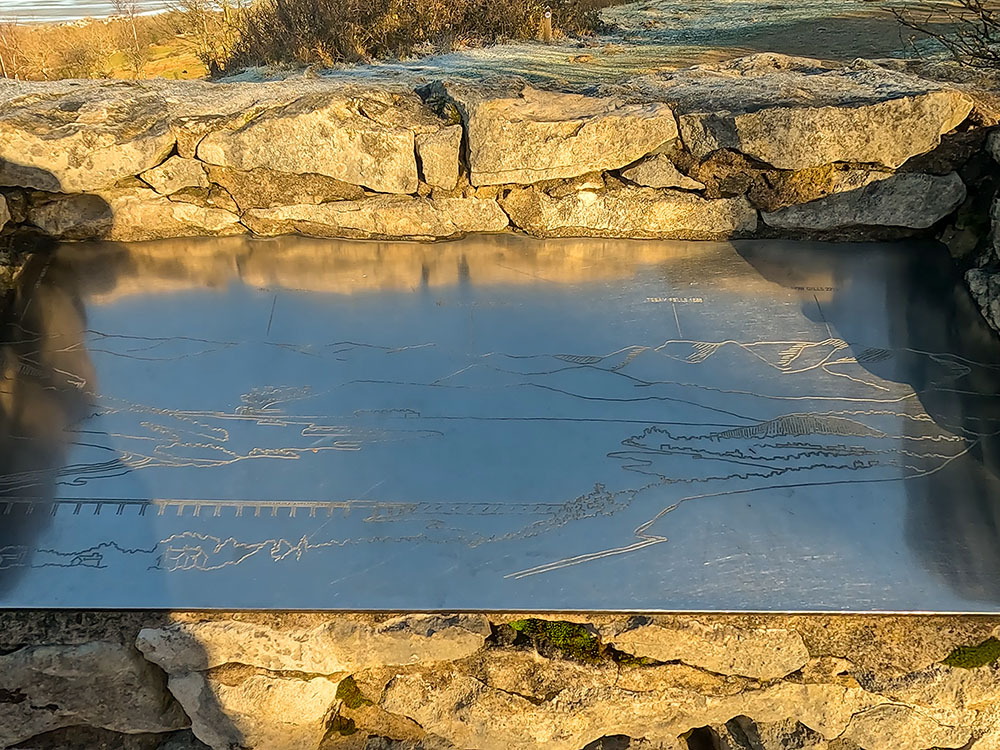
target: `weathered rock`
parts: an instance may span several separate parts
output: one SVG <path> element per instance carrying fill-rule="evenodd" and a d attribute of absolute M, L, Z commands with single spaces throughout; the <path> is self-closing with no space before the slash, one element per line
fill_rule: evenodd
<path fill-rule="evenodd" d="M 737 716 L 723 725 L 713 728 L 718 737 L 719 750 L 826 750 L 829 746 L 822 736 L 801 723 L 791 719 L 772 723 L 756 722 L 745 716 Z"/>
<path fill-rule="evenodd" d="M 175 140 L 168 125 L 162 99 L 157 93 L 125 82 L 90 84 L 77 90 L 63 87 L 54 95 L 26 90 L 14 83 L 0 87 L 0 185 L 29 187 L 55 192 L 72 192 L 94 190 L 108 187 L 121 178 L 139 174 L 162 162 L 173 148 Z"/>
<path fill-rule="evenodd" d="M 412 717 L 423 729 L 458 746 L 486 750 L 515 747 L 520 749 L 577 750 L 604 734 L 641 737 L 651 742 L 672 743 L 684 733 L 701 726 L 723 724 L 736 716 L 747 716 L 758 722 L 773 723 L 794 718 L 827 740 L 841 735 L 855 713 L 878 704 L 880 699 L 854 687 L 783 682 L 742 692 L 737 686 L 728 694 L 717 692 L 707 697 L 701 690 L 677 683 L 672 674 L 660 677 L 640 669 L 629 689 L 617 684 L 615 669 L 606 676 L 592 672 L 589 679 L 565 681 L 556 693 L 542 696 L 498 686 L 514 682 L 513 678 L 500 684 L 498 673 L 508 667 L 521 674 L 517 657 L 496 656 L 492 674 L 468 675 L 460 669 L 434 672 L 426 670 L 393 676 L 385 687 L 380 704 L 388 711 Z M 545 669 L 551 662 L 535 667 Z"/>
<path fill-rule="evenodd" d="M 837 162 L 876 164 L 891 168 L 899 167 L 911 157 L 933 150 L 943 135 L 961 124 L 972 110 L 973 100 L 963 92 L 901 73 L 870 65 L 835 70 L 817 61 L 772 54 L 756 55 L 716 65 L 701 66 L 652 79 L 646 86 L 677 105 L 680 134 L 685 145 L 698 160 L 719 149 L 735 149 L 777 168 L 795 170 Z"/>
<path fill-rule="evenodd" d="M 414 614 L 392 618 L 379 623 L 342 618 L 313 628 L 275 628 L 236 620 L 180 623 L 167 628 L 142 630 L 136 644 L 147 658 L 170 673 L 204 670 L 229 663 L 247 664 L 270 670 L 287 670 L 319 674 L 333 674 L 377 666 L 400 665 L 461 659 L 480 649 L 491 630 L 486 617 L 474 615 L 426 615 Z"/>
<path fill-rule="evenodd" d="M 417 190 L 418 175 L 415 151 L 415 130 L 419 124 L 406 119 L 423 107 L 415 94 L 403 95 L 373 89 L 362 94 L 328 92 L 304 95 L 290 103 L 268 109 L 235 129 L 214 130 L 203 137 L 197 145 L 197 158 L 210 164 L 245 170 L 264 168 L 298 174 L 316 173 L 385 193 L 413 193 Z"/>
<path fill-rule="evenodd" d="M 661 154 L 655 154 L 644 159 L 635 165 L 621 171 L 621 176 L 638 185 L 655 188 L 670 188 L 675 187 L 687 190 L 704 190 L 705 185 L 681 173 L 667 155 Z"/>
<path fill-rule="evenodd" d="M 852 718 L 843 735 L 845 739 L 851 740 L 863 748 L 892 748 L 896 750 L 925 750 L 929 748 L 961 748 L 971 739 L 971 731 L 966 727 L 949 726 L 936 720 L 923 711 L 917 711 L 908 706 L 883 704 L 859 713 Z"/>
<path fill-rule="evenodd" d="M 338 682 L 325 677 L 283 676 L 264 674 L 223 674 L 213 677 L 198 673 L 170 676 L 169 689 L 190 717 L 192 729 L 197 738 L 216 750 L 231 750 L 238 747 L 247 750 L 316 750 L 327 732 L 327 723 L 336 700 Z"/>
<path fill-rule="evenodd" d="M 233 198 L 242 210 L 288 205 L 313 204 L 344 200 L 358 200 L 364 197 L 364 191 L 361 187 L 323 175 L 310 173 L 302 174 L 293 174 L 261 168 L 245 171 L 222 167 L 208 166 L 208 173 L 211 181 L 225 189 Z"/>
<path fill-rule="evenodd" d="M 702 162 L 692 167 L 690 173 L 705 185 L 704 196 L 708 198 L 730 197 L 745 194 L 755 208 L 771 212 L 787 206 L 805 203 L 836 193 L 854 190 L 876 181 L 893 176 L 893 172 L 839 164 L 830 164 L 796 171 L 780 170 L 762 165 L 737 152 L 725 150 L 715 152 Z"/>
<path fill-rule="evenodd" d="M 994 129 L 989 135 L 986 142 L 986 147 L 988 152 L 996 162 L 1000 162 L 1000 130 Z"/>
<path fill-rule="evenodd" d="M 459 177 L 459 163 L 463 132 L 462 125 L 454 125 L 435 132 L 418 134 L 415 140 L 421 175 L 427 184 L 447 190 L 452 190 L 457 186 Z"/>
<path fill-rule="evenodd" d="M 186 727 L 189 723 L 180 708 L 167 692 L 162 674 L 133 649 L 117 644 L 98 641 L 74 646 L 38 646 L 23 648 L 0 657 L 0 747 L 6 747 L 40 734 L 64 727 L 86 725 L 122 732 L 165 732 Z"/>
<path fill-rule="evenodd" d="M 637 618 L 625 628 L 601 628 L 601 638 L 615 647 L 628 653 L 661 661 L 679 661 L 721 674 L 738 675 L 769 681 L 783 677 L 802 668 L 809 659 L 809 654 L 799 634 L 792 630 L 763 628 L 747 629 L 719 624 L 704 625 L 696 620 L 687 618 L 653 623 L 643 618 Z"/>
<path fill-rule="evenodd" d="M 226 190 L 217 185 L 213 184 L 207 188 L 185 188 L 169 196 L 171 201 L 188 203 L 205 208 L 220 208 L 237 215 L 240 211 L 240 207 Z"/>
<path fill-rule="evenodd" d="M 581 191 L 557 199 L 535 188 L 515 188 L 502 203 L 514 225 L 533 235 L 545 237 L 576 236 L 695 239 L 712 239 L 745 236 L 757 227 L 757 213 L 743 197 L 715 200 L 707 200 L 689 193 L 630 187 L 597 192 Z"/>
<path fill-rule="evenodd" d="M 821 232 L 841 230 L 856 227 L 899 227 L 913 229 L 928 228 L 955 210 L 966 199 L 966 188 L 956 173 L 940 176 L 911 173 L 900 173 L 847 192 L 840 192 L 805 204 L 788 206 L 777 211 L 762 214 L 764 220 L 769 226 L 780 229 Z"/>
<path fill-rule="evenodd" d="M 242 215 L 245 225 L 258 235 L 274 235 L 294 232 L 321 237 L 439 239 L 459 236 L 471 232 L 497 232 L 506 229 L 509 224 L 507 216 L 496 201 L 471 198 L 444 198 L 435 200 L 413 197 L 387 197 L 354 201 L 344 201 L 311 205 L 295 205 L 251 210 Z"/>
<path fill-rule="evenodd" d="M 4 196 L 0 194 L 0 230 L 2 230 L 7 223 L 12 219 L 11 214 L 9 210 L 7 202 Z"/>
<path fill-rule="evenodd" d="M 994 272 L 987 269 L 971 269 L 966 274 L 965 278 L 971 293 L 983 312 L 983 316 L 994 329 L 1000 332 L 1000 272 Z"/>
<path fill-rule="evenodd" d="M 119 241 L 132 241 L 192 236 L 222 236 L 243 233 L 246 229 L 235 214 L 220 208 L 207 208 L 189 203 L 173 201 L 150 189 L 130 188 L 103 192 L 99 194 L 81 194 L 52 200 L 32 208 L 29 215 L 30 221 L 48 235 L 61 239 L 80 240 L 105 239 Z"/>
<path fill-rule="evenodd" d="M 163 163 L 141 174 L 140 178 L 155 190 L 162 195 L 170 195 L 186 188 L 207 188 L 210 184 L 203 164 L 196 160 L 173 156 Z"/>
<path fill-rule="evenodd" d="M 500 184 L 529 184 L 548 179 L 575 177 L 593 171 L 617 169 L 629 165 L 664 143 L 677 138 L 677 125 L 671 107 L 666 103 L 628 104 L 613 98 L 597 98 L 571 94 L 541 91 L 526 86 L 517 91 L 491 92 L 470 87 L 449 85 L 446 91 L 457 103 L 466 124 L 470 178 L 473 186 Z"/>

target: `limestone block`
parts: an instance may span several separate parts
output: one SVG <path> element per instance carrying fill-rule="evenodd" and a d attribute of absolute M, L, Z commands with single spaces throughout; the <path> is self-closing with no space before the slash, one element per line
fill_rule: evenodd
<path fill-rule="evenodd" d="M 344 200 L 358 200 L 364 197 L 364 191 L 361 187 L 320 174 L 293 174 L 262 168 L 245 171 L 223 167 L 209 166 L 208 172 L 211 182 L 225 189 L 232 197 L 241 210 L 287 205 L 312 204 Z"/>
<path fill-rule="evenodd" d="M 194 236 L 223 236 L 244 233 L 246 229 L 235 214 L 223 209 L 205 207 L 190 203 L 172 201 L 150 189 L 128 188 L 95 194 L 80 194 L 54 200 L 35 207 L 29 213 L 30 222 L 49 235 L 60 239 L 77 240 L 105 239 L 119 241 L 133 241 Z"/>
<path fill-rule="evenodd" d="M 161 163 L 176 143 L 169 127 L 162 99 L 154 92 L 123 82 L 100 82 L 78 86 L 60 95 L 31 95 L 5 97 L 0 106 L 0 185 L 27 187 L 56 192 L 73 192 L 95 190 L 107 187 L 124 177 L 135 176 Z"/>
<path fill-rule="evenodd" d="M 714 200 L 707 200 L 686 192 L 633 187 L 595 192 L 581 191 L 559 198 L 551 196 L 535 188 L 515 188 L 501 204 L 514 225 L 535 236 L 549 237 L 587 236 L 641 238 L 713 239 L 748 235 L 757 228 L 757 214 L 744 197 Z"/>
<path fill-rule="evenodd" d="M 11 214 L 9 210 L 7 202 L 4 196 L 0 194 L 0 230 L 2 230 L 7 223 L 11 220 Z"/>
<path fill-rule="evenodd" d="M 215 620 L 193 623 L 179 623 L 166 628 L 141 630 L 136 644 L 147 658 L 171 674 L 208 669 L 228 663 L 247 664 L 271 670 L 287 670 L 319 674 L 334 674 L 372 667 L 458 660 L 481 649 L 490 630 L 487 618 L 477 615 L 434 615 L 412 614 L 393 618 L 377 624 L 362 620 L 338 618 L 312 628 L 300 627 L 277 628 L 238 620 Z"/>
<path fill-rule="evenodd" d="M 677 136 L 677 125 L 671 106 L 665 103 L 631 104 L 612 98 L 600 98 L 538 90 L 527 86 L 512 90 L 499 91 L 463 86 L 447 85 L 447 92 L 458 105 L 466 125 L 471 182 L 475 186 L 501 184 L 529 184 L 550 179 L 575 177 L 589 172 L 616 169 L 629 165 Z"/>
<path fill-rule="evenodd" d="M 678 661 L 722 674 L 744 676 L 767 681 L 781 678 L 802 668 L 809 659 L 809 654 L 799 634 L 792 630 L 771 628 L 749 629 L 717 623 L 705 625 L 694 619 L 674 620 L 668 622 L 648 623 L 642 618 L 638 618 L 625 628 L 605 627 L 600 630 L 602 639 L 621 650 L 637 656 L 644 656 L 660 661 Z"/>
<path fill-rule="evenodd" d="M 170 195 L 186 188 L 206 188 L 210 185 L 203 164 L 195 159 L 186 159 L 179 156 L 173 156 L 163 163 L 141 174 L 141 179 L 162 195 Z"/>
<path fill-rule="evenodd" d="M 373 115 L 369 113 L 399 108 L 401 115 L 405 113 L 395 99 L 399 96 L 375 89 L 357 96 L 333 91 L 302 96 L 290 103 L 270 108 L 238 127 L 211 131 L 197 145 L 197 157 L 206 163 L 243 170 L 265 168 L 297 174 L 317 173 L 384 193 L 415 193 L 418 182 L 414 129 L 418 124 L 401 120 L 392 113 Z M 414 93 L 411 98 L 419 103 Z"/>
<path fill-rule="evenodd" d="M 966 726 L 952 726 L 938 722 L 924 711 L 920 711 L 908 706 L 884 704 L 859 713 L 852 720 L 842 736 L 864 748 L 893 748 L 897 750 L 925 750 L 929 748 L 959 748 L 965 746 L 971 738 L 971 730 Z"/>
<path fill-rule="evenodd" d="M 79 645 L 26 647 L 0 657 L 0 747 L 6 747 L 34 736 L 63 727 L 86 725 L 122 732 L 165 732 L 186 727 L 189 721 L 168 693 L 161 673 L 133 649 L 114 643 L 96 641 Z"/>
<path fill-rule="evenodd" d="M 965 277 L 971 293 L 983 312 L 983 316 L 994 329 L 1000 332 L 1000 273 L 995 273 L 985 269 L 972 269 L 967 272 Z"/>
<path fill-rule="evenodd" d="M 416 147 L 422 176 L 425 182 L 432 186 L 451 191 L 457 186 L 459 177 L 459 162 L 463 131 L 462 125 L 455 125 L 430 133 L 421 133 L 416 136 Z"/>
<path fill-rule="evenodd" d="M 841 230 L 856 227 L 899 227 L 913 229 L 922 229 L 930 227 L 953 212 L 966 199 L 966 188 L 960 177 L 954 173 L 942 176 L 913 173 L 900 173 L 889 178 L 875 181 L 858 189 L 838 193 L 800 205 L 789 206 L 776 211 L 762 214 L 765 223 L 774 228 L 807 231 L 822 231 Z"/>
<path fill-rule="evenodd" d="M 644 159 L 635 165 L 621 171 L 621 176 L 641 186 L 656 188 L 670 188 L 675 187 L 687 190 L 704 190 L 705 185 L 681 173 L 666 154 L 655 154 Z"/>
<path fill-rule="evenodd" d="M 471 232 L 500 232 L 509 226 L 508 218 L 495 200 L 471 198 L 451 198 L 431 199 L 399 196 L 327 203 L 316 205 L 297 205 L 251 210 L 242 215 L 245 225 L 258 235 L 275 235 L 295 232 L 320 237 L 440 239 L 459 236 Z"/>
<path fill-rule="evenodd" d="M 253 674 L 218 680 L 197 672 L 170 676 L 169 689 L 190 717 L 192 729 L 197 738 L 215 750 L 242 748 L 246 750 L 317 750 L 327 731 L 327 722 L 335 705 L 338 682 L 324 677 L 281 676 L 266 674 Z"/>

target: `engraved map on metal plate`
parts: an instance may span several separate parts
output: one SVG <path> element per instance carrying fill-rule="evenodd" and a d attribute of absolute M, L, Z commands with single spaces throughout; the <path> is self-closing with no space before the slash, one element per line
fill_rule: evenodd
<path fill-rule="evenodd" d="M 32 258 L 5 310 L 0 350 L 0 605 L 11 607 L 588 610 L 841 610 L 1000 611 L 1000 348 L 936 246 L 532 240 L 504 235 L 436 245 L 230 238 L 121 245 L 74 245 Z"/>

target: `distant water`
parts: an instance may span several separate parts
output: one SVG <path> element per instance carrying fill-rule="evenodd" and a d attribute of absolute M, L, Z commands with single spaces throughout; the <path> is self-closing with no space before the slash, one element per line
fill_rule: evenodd
<path fill-rule="evenodd" d="M 113 3 L 109 0 L 0 0 L 0 19 L 15 19 L 26 22 L 40 22 L 69 21 L 90 17 L 98 18 L 114 14 Z M 164 9 L 167 4 L 166 0 L 136 0 L 137 6 L 144 12 L 156 12 Z"/>

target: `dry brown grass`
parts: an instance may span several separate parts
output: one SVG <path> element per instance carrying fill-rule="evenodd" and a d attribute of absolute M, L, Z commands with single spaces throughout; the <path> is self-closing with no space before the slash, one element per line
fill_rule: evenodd
<path fill-rule="evenodd" d="M 123 18 L 95 21 L 80 25 L 58 24 L 21 25 L 13 23 L 0 23 L 0 76 L 25 80 L 50 80 L 66 78 L 147 78 L 157 76 L 172 78 L 198 78 L 207 74 L 197 55 L 197 44 L 187 36 L 185 19 L 174 12 L 147 17 Z"/>
<path fill-rule="evenodd" d="M 415 0 L 261 0 L 251 9 L 236 16 L 238 27 L 230 54 L 217 62 L 220 68 L 230 71 L 253 66 L 285 63 L 326 66 L 408 56 L 421 48 L 448 49 L 473 44 L 488 44 L 538 37 L 545 7 L 551 7 L 554 27 L 564 33 L 589 33 L 597 28 L 600 20 L 591 0 Z"/>

